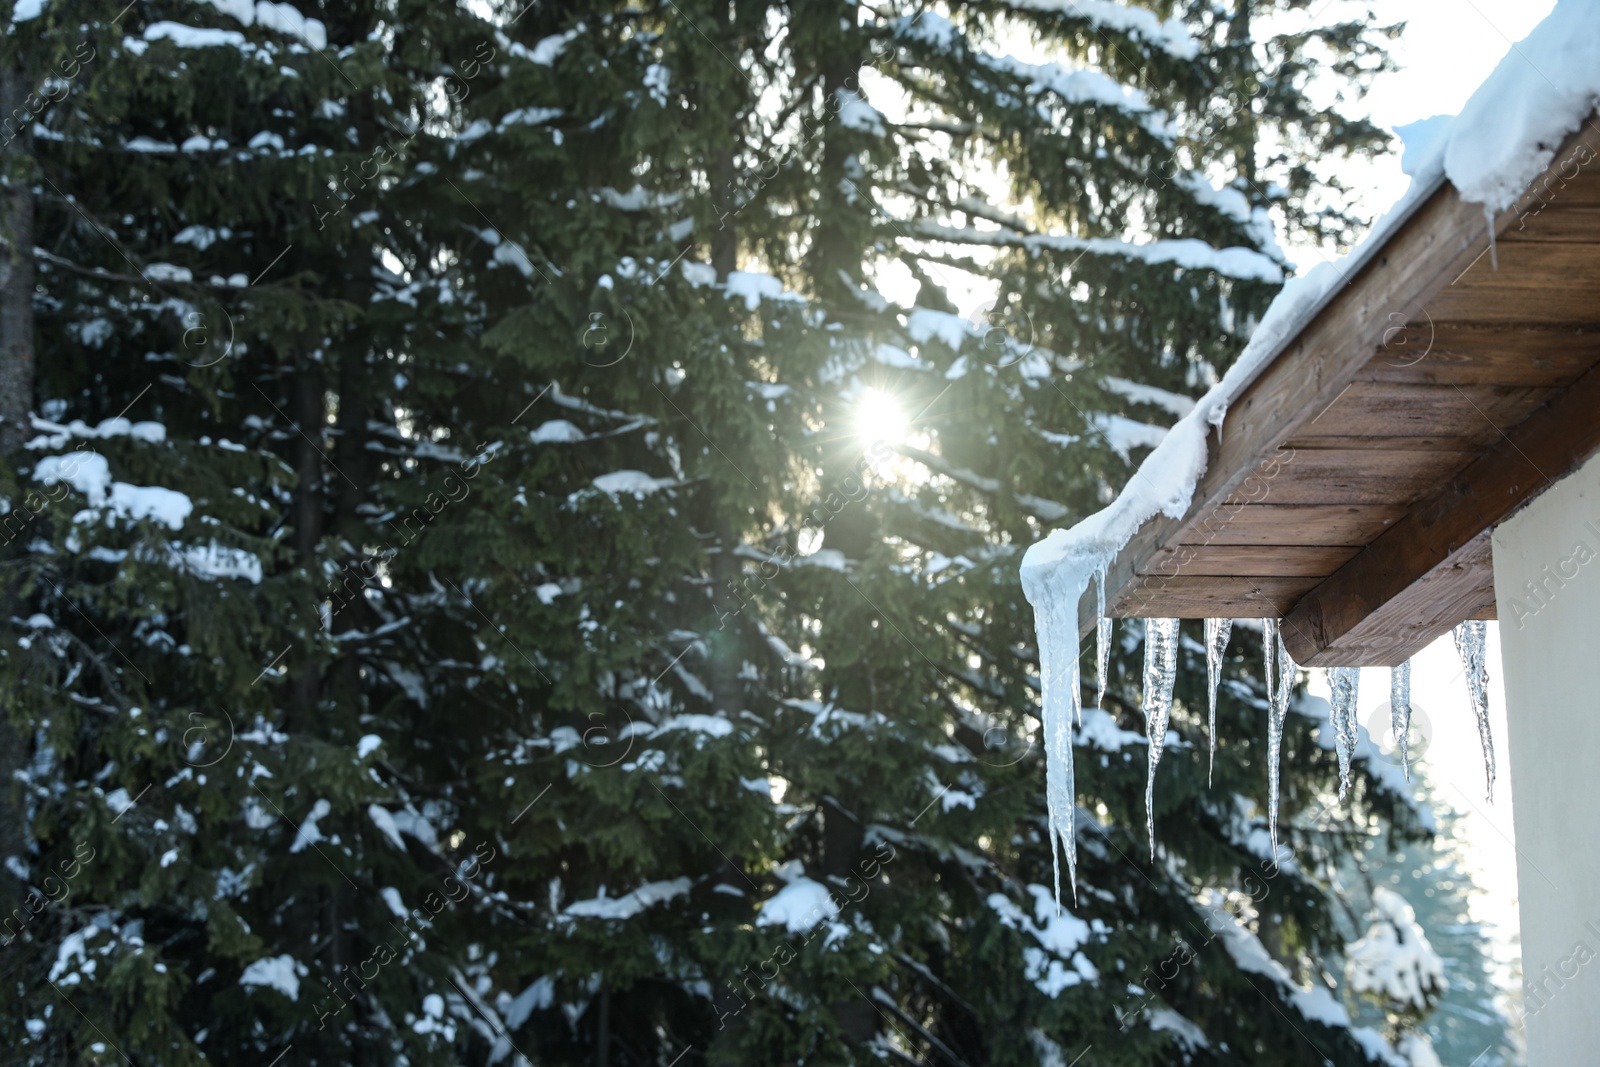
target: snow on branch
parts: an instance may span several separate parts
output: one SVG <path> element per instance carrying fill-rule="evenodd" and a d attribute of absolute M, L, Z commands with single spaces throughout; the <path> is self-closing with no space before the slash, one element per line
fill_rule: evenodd
<path fill-rule="evenodd" d="M 1151 264 L 1171 264 L 1180 268 L 1209 270 L 1237 279 L 1276 283 L 1284 280 L 1283 268 L 1270 257 L 1256 250 L 1240 247 L 1218 249 L 1195 238 L 1163 239 L 1139 243 L 1112 238 L 1026 233 L 1007 228 L 988 230 L 949 227 L 926 220 L 913 222 L 913 238 L 953 243 L 1019 248 L 1034 252 L 1045 250 L 1122 257 Z"/>
<path fill-rule="evenodd" d="M 916 16 L 903 17 L 893 22 L 895 39 L 927 45 L 964 66 L 977 67 L 977 71 L 1022 84 L 1027 93 L 1052 95 L 1070 105 L 1102 105 L 1119 111 L 1136 120 L 1147 133 L 1164 144 L 1170 144 L 1173 138 L 1164 113 L 1154 107 L 1142 91 L 1130 88 L 1099 70 L 1088 68 L 1070 68 L 1058 63 L 1034 64 L 1009 55 L 997 55 L 978 50 L 949 19 L 927 10 Z M 1017 104 L 1010 92 L 990 86 L 998 101 Z M 980 78 L 973 78 L 974 87 L 979 87 Z"/>
<path fill-rule="evenodd" d="M 1099 30 L 1116 32 L 1142 41 L 1180 60 L 1193 60 L 1199 53 L 1198 43 L 1191 37 L 1182 21 L 1175 17 L 1162 20 L 1154 12 L 1111 0 L 1003 0 L 1006 5 L 1018 11 L 1046 14 L 1058 14 L 1064 18 L 1083 19 Z"/>
<path fill-rule="evenodd" d="M 1256 935 L 1238 922 L 1225 908 L 1226 900 L 1220 891 L 1211 888 L 1195 904 L 1212 936 L 1220 938 L 1226 952 L 1241 970 L 1263 976 L 1274 984 L 1280 997 L 1307 1021 L 1345 1031 L 1362 1049 L 1369 1061 L 1392 1067 L 1408 1067 L 1406 1063 L 1378 1033 L 1370 1028 L 1353 1026 L 1347 1010 L 1326 987 L 1318 985 L 1303 987 L 1296 983 L 1284 966 L 1269 954 Z"/>

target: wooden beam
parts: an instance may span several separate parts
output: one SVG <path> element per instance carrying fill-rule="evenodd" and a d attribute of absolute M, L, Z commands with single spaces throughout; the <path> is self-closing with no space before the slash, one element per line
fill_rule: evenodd
<path fill-rule="evenodd" d="M 1464 619 L 1495 619 L 1491 532 L 1486 530 L 1418 581 L 1364 619 L 1327 649 L 1309 657 L 1304 666 L 1393 666 L 1407 660 Z M 1292 610 L 1283 618 L 1289 648 L 1305 647 L 1296 628 L 1302 624 Z"/>
<path fill-rule="evenodd" d="M 1122 617 L 1237 618 L 1280 618 L 1300 598 L 1320 582 L 1320 576 L 1297 577 L 1273 576 L 1250 577 L 1230 576 L 1200 576 L 1186 574 L 1178 577 L 1146 579 L 1160 583 L 1161 592 L 1159 606 L 1141 612 L 1136 608 Z"/>
<path fill-rule="evenodd" d="M 1600 370 L 1597 366 L 1505 436 L 1434 495 L 1417 506 L 1299 602 L 1284 619 L 1285 644 L 1298 662 L 1310 665 L 1360 665 L 1341 662 L 1340 643 L 1365 623 L 1374 627 L 1407 606 L 1385 607 L 1438 571 L 1457 567 L 1460 553 L 1487 531 L 1600 448 Z"/>

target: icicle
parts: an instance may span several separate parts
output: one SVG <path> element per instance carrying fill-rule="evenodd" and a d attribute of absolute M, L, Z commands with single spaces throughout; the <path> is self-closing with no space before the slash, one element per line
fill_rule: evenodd
<path fill-rule="evenodd" d="M 1176 672 L 1176 657 L 1178 641 L 1178 619 L 1151 618 L 1145 620 L 1145 635 L 1143 685 L 1143 707 L 1146 720 L 1149 751 L 1146 798 L 1147 810 L 1147 831 L 1149 835 L 1151 859 L 1154 859 L 1153 810 L 1153 789 L 1156 770 L 1161 758 L 1171 709 Z"/>
<path fill-rule="evenodd" d="M 1269 708 L 1275 706 L 1275 676 L 1277 663 L 1276 656 L 1276 644 L 1278 636 L 1278 626 L 1276 620 L 1266 619 L 1262 621 L 1264 662 L 1264 682 Z"/>
<path fill-rule="evenodd" d="M 1278 620 L 1267 619 L 1263 623 L 1266 676 L 1269 705 L 1269 736 L 1268 759 L 1269 785 L 1269 836 L 1274 864 L 1277 864 L 1278 848 L 1276 832 L 1279 803 L 1280 760 L 1283 730 L 1289 698 L 1292 693 L 1296 666 L 1282 643 Z"/>
<path fill-rule="evenodd" d="M 1454 628 L 1453 637 L 1465 669 L 1471 702 L 1476 719 L 1484 757 L 1487 781 L 1486 799 L 1491 802 L 1495 775 L 1494 754 L 1488 714 L 1487 687 L 1487 674 L 1485 658 L 1486 623 L 1479 621 L 1464 621 Z"/>
<path fill-rule="evenodd" d="M 1105 616 L 1105 589 L 1106 573 L 1103 568 L 1097 574 L 1097 608 L 1096 643 L 1098 688 L 1095 706 L 1097 710 L 1101 709 L 1107 684 L 1111 640 L 1113 633 L 1113 621 Z"/>
<path fill-rule="evenodd" d="M 1208 766 L 1208 789 L 1211 785 L 1216 745 L 1216 722 L 1217 694 L 1222 668 L 1222 658 L 1230 639 L 1233 623 L 1232 619 L 1206 619 L 1205 624 L 1208 675 L 1210 756 Z"/>
<path fill-rule="evenodd" d="M 1411 663 L 1407 661 L 1391 669 L 1391 728 L 1396 738 L 1405 776 L 1409 781 L 1408 746 L 1409 725 L 1411 716 L 1410 695 Z"/>
<path fill-rule="evenodd" d="M 1328 670 L 1328 680 L 1331 694 L 1332 718 L 1340 771 L 1339 800 L 1345 800 L 1349 788 L 1351 759 L 1358 740 L 1357 713 L 1358 690 L 1360 673 L 1359 668 L 1335 667 Z"/>
<path fill-rule="evenodd" d="M 1056 897 L 1060 903 L 1060 852 L 1066 852 L 1069 882 L 1076 901 L 1075 882 L 1076 858 L 1075 817 L 1075 790 L 1072 737 L 1073 713 L 1081 714 L 1076 607 L 1083 588 L 1079 585 L 1074 596 L 1054 588 L 1035 601 L 1035 609 L 1043 700 L 1042 716 L 1046 758 L 1046 791 Z"/>

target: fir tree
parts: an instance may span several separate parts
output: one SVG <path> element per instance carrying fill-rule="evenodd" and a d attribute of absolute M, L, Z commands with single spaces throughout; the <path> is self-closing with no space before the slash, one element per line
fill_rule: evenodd
<path fill-rule="evenodd" d="M 285 4 L 34 4 L 9 30 L 52 103 L 30 123 L 33 154 L 17 177 L 37 198 L 37 417 L 5 495 L 27 508 L 6 569 L 15 600 L 4 664 L 8 722 L 27 740 L 12 797 L 27 807 L 27 841 L 10 853 L 8 894 L 24 904 L 6 927 L 1 1005 L 21 1063 L 86 1062 L 114 1055 L 173 1065 L 285 1052 L 319 1063 L 446 1062 L 460 1026 L 439 1008 L 472 962 L 443 932 L 481 904 L 497 850 L 452 828 L 453 725 L 442 707 L 410 699 L 416 664 L 459 663 L 468 684 L 479 657 L 455 655 L 465 596 L 409 586 L 384 599 L 389 551 L 418 553 L 436 514 L 490 457 L 406 416 L 408 376 L 419 379 L 446 345 L 457 362 L 463 321 L 446 286 L 409 290 L 399 275 L 407 261 L 431 262 L 457 218 L 438 213 L 419 158 L 434 139 L 429 93 L 487 24 L 415 4 L 398 20 L 380 5 L 346 5 L 312 18 Z M 79 57 L 79 70 L 45 75 L 61 52 Z"/>
<path fill-rule="evenodd" d="M 1433 783 L 1437 773 L 1427 759 L 1412 755 L 1411 774 L 1420 780 L 1417 791 L 1441 824 L 1436 836 L 1417 847 L 1393 852 L 1372 841 L 1344 868 L 1342 881 L 1355 916 L 1367 917 L 1378 913 L 1369 903 L 1381 889 L 1400 894 L 1415 911 L 1415 918 L 1443 962 L 1447 983 L 1432 1011 L 1416 1022 L 1414 1029 L 1426 1037 L 1443 1063 L 1480 1061 L 1486 1067 L 1504 1067 L 1521 1059 L 1509 1014 L 1501 1004 L 1489 939 L 1490 931 L 1473 917 L 1475 871 L 1457 832 L 1464 816 L 1447 802 Z M 1416 1004 L 1363 998 L 1356 1003 L 1357 1018 L 1370 1018 L 1384 1028 L 1417 1017 Z M 1398 761 L 1398 753 L 1386 753 L 1391 762 Z"/>
<path fill-rule="evenodd" d="M 1284 815 L 1293 863 L 1266 855 L 1260 644 L 1241 626 L 1230 654 L 1214 784 L 1204 781 L 1204 650 L 1184 641 L 1177 718 L 1156 789 L 1157 860 L 1147 859 L 1135 627 L 1121 629 L 1106 704 L 1080 732 L 1080 898 L 1055 911 L 1036 724 L 1037 658 L 1015 567 L 1028 542 L 1099 507 L 1167 418 L 1225 367 L 1286 272 L 1269 213 L 1314 239 L 1347 239 L 1356 221 L 1320 207 L 1329 155 L 1378 147 L 1378 131 L 1308 103 L 1304 83 L 1323 56 L 1349 78 L 1381 62 L 1374 31 L 1354 23 L 1256 39 L 1273 7 L 1133 9 L 1085 0 L 870 9 L 831 4 L 528 5 L 481 15 L 423 4 L 342 6 L 311 14 L 245 3 L 48 6 L 8 41 L 40 69 L 58 40 L 81 36 L 97 55 L 33 131 L 40 234 L 35 436 L 8 469 L 7 498 L 51 490 L 6 567 L 17 598 L 1 671 L 19 738 L 27 834 L 7 868 L 50 900 L 2 948 L 0 1011 L 31 1064 L 123 1055 L 172 1064 L 289 1053 L 299 1063 L 846 1063 L 1370 1062 L 1382 1054 L 1343 1020 L 1316 964 L 1340 944 L 1322 874 L 1351 844 L 1307 826 L 1337 777 L 1315 720 L 1296 716 L 1286 742 Z M 1415 835 L 1404 795 L 1364 772 L 1350 817 Z M 960 300 L 996 293 L 974 326 Z"/>

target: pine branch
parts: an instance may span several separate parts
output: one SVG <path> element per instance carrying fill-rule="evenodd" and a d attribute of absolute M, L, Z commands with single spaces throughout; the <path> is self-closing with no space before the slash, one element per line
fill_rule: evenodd
<path fill-rule="evenodd" d="M 1035 496 L 1010 492 L 996 479 L 984 477 L 968 469 L 955 467 L 933 454 L 906 444 L 894 445 L 896 451 L 953 480 L 984 493 L 1010 498 L 1035 517 L 1047 522 L 1057 522 L 1069 515 L 1071 511 L 1064 505 Z"/>

